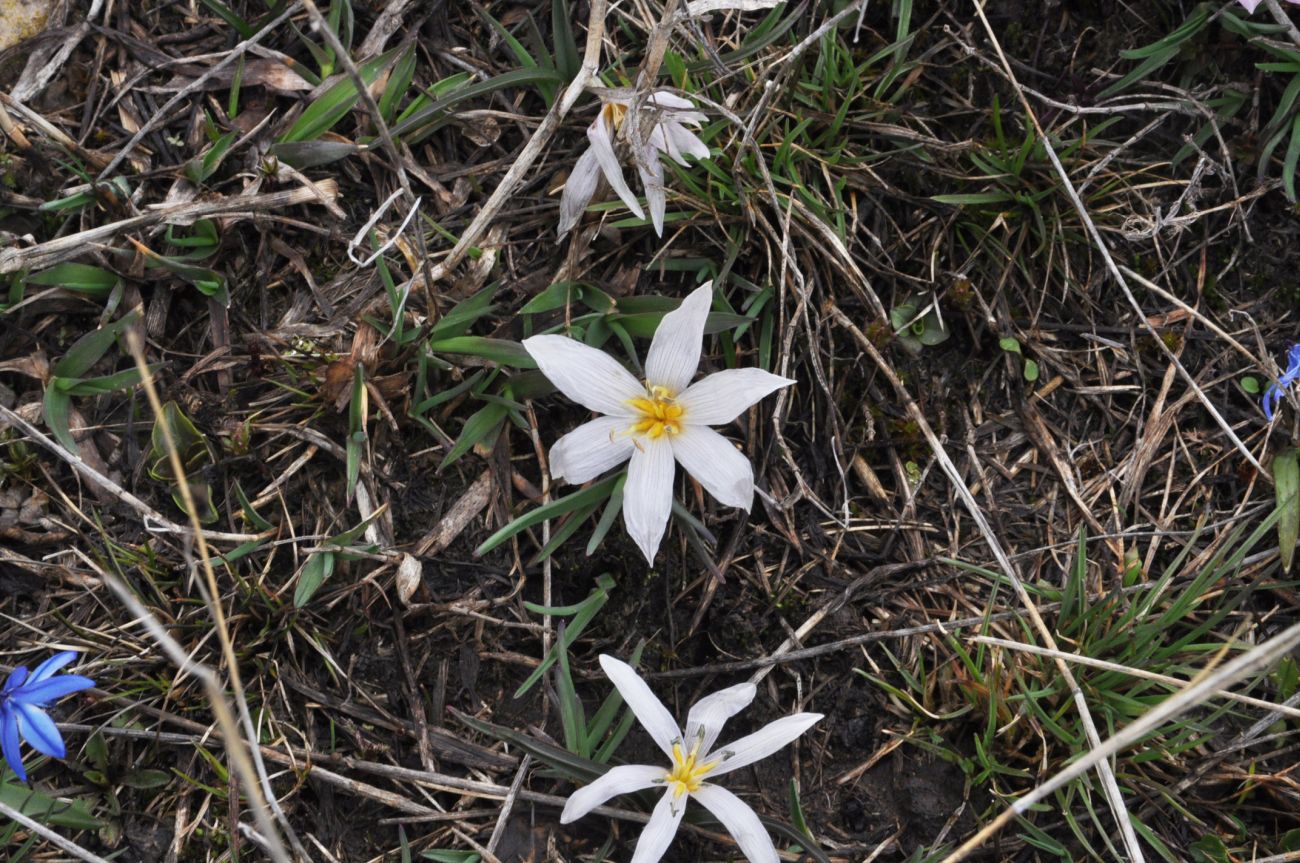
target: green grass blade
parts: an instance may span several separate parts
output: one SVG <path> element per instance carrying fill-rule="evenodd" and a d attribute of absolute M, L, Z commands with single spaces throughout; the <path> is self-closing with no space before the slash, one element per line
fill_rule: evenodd
<path fill-rule="evenodd" d="M 1279 542 L 1279 554 L 1284 571 L 1290 573 L 1300 532 L 1300 467 L 1297 460 L 1298 450 L 1293 447 L 1288 447 L 1277 453 L 1273 461 L 1276 499 L 1279 515 L 1276 529 Z"/>

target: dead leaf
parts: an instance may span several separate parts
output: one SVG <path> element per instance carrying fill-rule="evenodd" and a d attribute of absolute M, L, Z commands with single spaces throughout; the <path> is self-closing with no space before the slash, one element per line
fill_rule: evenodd
<path fill-rule="evenodd" d="M 0 0 L 0 52 L 38 34 L 44 29 L 56 0 Z"/>
<path fill-rule="evenodd" d="M 477 146 L 481 148 L 491 147 L 497 142 L 501 134 L 499 122 L 493 117 L 489 115 L 476 114 L 473 116 L 463 117 L 460 126 L 462 134 Z"/>
<path fill-rule="evenodd" d="M 416 544 L 416 554 L 423 556 L 439 554 L 449 546 L 478 514 L 485 508 L 489 500 L 492 485 L 491 470 L 483 472 L 446 513 L 435 527 Z"/>
<path fill-rule="evenodd" d="M 403 555 L 397 571 L 396 586 L 399 598 L 404 605 L 410 605 L 411 598 L 421 583 L 423 567 L 420 561 L 409 553 Z"/>
<path fill-rule="evenodd" d="M 32 353 L 26 356 L 0 362 L 0 372 L 11 372 L 19 374 L 47 383 L 50 378 L 50 366 L 47 358 L 42 350 L 38 349 Z"/>

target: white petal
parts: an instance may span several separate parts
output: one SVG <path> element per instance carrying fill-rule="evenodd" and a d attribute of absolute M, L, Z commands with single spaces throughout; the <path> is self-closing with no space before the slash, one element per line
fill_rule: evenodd
<path fill-rule="evenodd" d="M 591 150 L 594 154 L 604 175 L 614 190 L 627 206 L 640 218 L 644 218 L 644 212 L 625 181 L 622 170 L 614 150 L 611 131 L 604 119 L 603 109 L 597 119 L 588 129 L 588 137 L 591 144 Z"/>
<path fill-rule="evenodd" d="M 652 130 L 649 138 L 649 142 L 653 148 L 668 155 L 673 160 L 684 166 L 688 166 L 672 137 L 667 133 L 668 125 L 660 123 Z"/>
<path fill-rule="evenodd" d="M 650 820 L 644 827 L 635 849 L 631 863 L 657 863 L 663 856 L 676 833 L 685 810 L 685 803 L 689 795 L 684 796 L 674 804 L 673 792 L 669 791 L 660 800 L 653 811 Z"/>
<path fill-rule="evenodd" d="M 675 394 L 682 394 L 694 375 L 699 363 L 704 327 L 712 301 L 712 281 L 702 285 L 685 298 L 678 308 L 664 316 L 654 336 L 645 364 L 647 379 L 652 386 L 663 386 Z"/>
<path fill-rule="evenodd" d="M 732 443 L 707 426 L 685 425 L 680 432 L 671 438 L 673 453 L 679 463 L 720 503 L 749 511 L 753 497 L 753 470 L 748 460 Z"/>
<path fill-rule="evenodd" d="M 613 657 L 603 654 L 598 658 L 602 668 L 640 723 L 663 752 L 671 758 L 673 745 L 681 741 L 680 728 L 668 710 L 634 669 Z"/>
<path fill-rule="evenodd" d="M 623 511 L 626 530 L 642 551 L 648 563 L 652 565 L 671 513 L 674 466 L 673 448 L 665 436 L 655 439 L 641 436 L 634 440 L 636 448 L 631 456 L 627 480 L 624 487 Z"/>
<path fill-rule="evenodd" d="M 1239 0 L 1242 6 L 1246 9 L 1248 13 L 1253 13 L 1261 0 Z M 1295 3 L 1295 0 L 1291 1 Z"/>
<path fill-rule="evenodd" d="M 712 693 L 693 705 L 688 715 L 684 743 L 689 750 L 695 748 L 697 735 L 701 737 L 699 748 L 701 755 L 707 756 L 727 720 L 751 703 L 756 693 L 756 686 L 752 683 L 742 683 Z"/>
<path fill-rule="evenodd" d="M 564 187 L 560 204 L 560 216 L 557 234 L 562 237 L 572 229 L 584 211 L 595 191 L 601 171 L 595 152 L 590 146 L 578 159 Z"/>
<path fill-rule="evenodd" d="M 693 128 L 699 128 L 702 124 L 708 120 L 708 115 L 702 112 L 696 111 L 673 111 L 669 118 L 672 123 L 690 126 Z"/>
<path fill-rule="evenodd" d="M 709 147 L 694 133 L 679 123 L 666 123 L 664 126 L 675 150 L 693 156 L 697 159 L 705 159 L 710 157 Z M 679 162 L 685 163 L 682 159 L 678 158 Z"/>
<path fill-rule="evenodd" d="M 727 369 L 710 375 L 680 393 L 677 401 L 685 410 L 685 420 L 691 424 L 718 425 L 729 423 L 745 410 L 777 389 L 793 384 L 794 380 L 775 375 L 758 368 Z"/>
<path fill-rule="evenodd" d="M 666 204 L 666 195 L 663 179 L 663 168 L 658 151 L 652 143 L 644 147 L 638 169 L 645 191 L 652 224 L 658 236 L 662 237 Z"/>
<path fill-rule="evenodd" d="M 688 99 L 666 90 L 660 90 L 649 95 L 646 100 L 650 104 L 659 107 L 681 109 L 694 109 L 696 105 Z"/>
<path fill-rule="evenodd" d="M 569 798 L 560 817 L 561 823 L 566 824 L 578 819 L 616 795 L 636 792 L 664 782 L 666 770 L 661 767 L 642 765 L 625 765 L 614 767 L 592 782 L 574 792 Z"/>
<path fill-rule="evenodd" d="M 582 425 L 562 437 L 553 446 L 550 452 L 550 468 L 553 478 L 575 484 L 584 483 L 628 459 L 634 450 L 632 439 L 627 432 L 630 420 L 623 417 L 601 417 Z"/>
<path fill-rule="evenodd" d="M 720 786 L 705 784 L 691 795 L 712 812 L 735 840 L 741 851 L 750 863 L 778 863 L 779 857 L 773 843 L 754 810 L 731 792 Z"/>
<path fill-rule="evenodd" d="M 820 714 L 802 713 L 782 718 L 712 754 L 724 756 L 724 760 L 710 776 L 720 776 L 760 760 L 776 752 L 797 738 L 824 716 Z"/>
<path fill-rule="evenodd" d="M 537 335 L 524 340 L 523 346 L 537 363 L 543 374 L 569 399 L 593 411 L 605 414 L 629 417 L 636 413 L 627 401 L 645 396 L 645 389 L 633 376 L 608 354 L 564 336 L 554 335 Z"/>

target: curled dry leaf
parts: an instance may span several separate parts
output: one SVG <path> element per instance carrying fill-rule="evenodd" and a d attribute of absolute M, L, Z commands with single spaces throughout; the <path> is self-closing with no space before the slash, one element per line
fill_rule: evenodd
<path fill-rule="evenodd" d="M 422 565 L 418 558 L 408 553 L 403 555 L 401 562 L 398 567 L 396 578 L 396 586 L 399 599 L 405 605 L 409 605 L 411 599 L 421 582 L 422 572 Z"/>
<path fill-rule="evenodd" d="M 460 129 L 463 135 L 478 147 L 483 148 L 490 147 L 496 143 L 501 134 L 500 125 L 497 119 L 484 112 L 465 112 L 461 117 Z"/>
<path fill-rule="evenodd" d="M 285 63 L 275 59 L 263 58 L 249 61 L 244 67 L 241 82 L 242 87 L 259 86 L 278 93 L 292 93 L 312 90 L 313 86 Z M 228 66 L 209 76 L 203 83 L 202 88 L 206 90 L 217 90 L 228 89 L 234 80 L 235 66 Z M 177 74 L 160 89 L 168 92 L 192 89 L 200 73 L 197 69 L 185 73 Z"/>

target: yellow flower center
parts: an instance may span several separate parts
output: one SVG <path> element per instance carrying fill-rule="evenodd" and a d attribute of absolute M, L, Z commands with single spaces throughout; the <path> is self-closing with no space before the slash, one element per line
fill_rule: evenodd
<path fill-rule="evenodd" d="M 680 744 L 673 744 L 673 768 L 665 774 L 665 781 L 670 787 L 675 798 L 680 798 L 683 794 L 697 792 L 702 784 L 704 777 L 714 770 L 722 759 L 715 759 L 698 764 L 698 752 L 699 742 L 687 755 Z"/>
<path fill-rule="evenodd" d="M 602 111 L 607 121 L 615 132 L 620 129 L 627 112 L 627 106 L 621 103 L 612 101 L 604 104 Z"/>
<path fill-rule="evenodd" d="M 684 408 L 675 402 L 675 394 L 664 386 L 649 386 L 647 397 L 630 399 L 628 402 L 638 414 L 629 429 L 631 433 L 644 435 L 653 440 L 665 434 L 675 435 L 681 431 Z"/>

